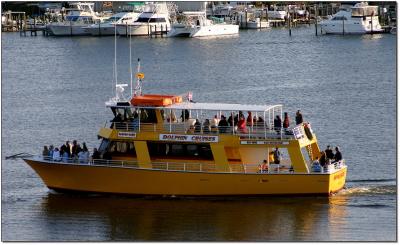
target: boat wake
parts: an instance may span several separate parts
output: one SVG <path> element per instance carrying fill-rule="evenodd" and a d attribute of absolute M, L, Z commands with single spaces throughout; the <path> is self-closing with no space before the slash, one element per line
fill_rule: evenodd
<path fill-rule="evenodd" d="M 396 195 L 397 193 L 397 186 L 395 185 L 380 185 L 378 186 L 360 186 L 348 187 L 344 189 L 336 194 L 341 196 L 344 195 Z"/>
<path fill-rule="evenodd" d="M 395 179 L 361 179 L 357 180 L 347 180 L 347 183 L 355 183 L 372 182 L 370 183 L 379 182 L 394 182 L 397 180 Z"/>

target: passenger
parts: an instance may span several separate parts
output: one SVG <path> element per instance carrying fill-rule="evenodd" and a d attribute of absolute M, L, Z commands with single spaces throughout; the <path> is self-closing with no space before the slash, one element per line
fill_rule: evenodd
<path fill-rule="evenodd" d="M 66 150 L 68 154 L 69 158 L 71 154 L 71 143 L 68 141 L 66 141 L 65 146 L 66 146 Z"/>
<path fill-rule="evenodd" d="M 54 146 L 52 145 L 49 146 L 49 151 L 48 158 L 51 159 L 52 159 L 54 150 Z"/>
<path fill-rule="evenodd" d="M 269 153 L 269 157 L 268 155 L 269 158 L 269 162 L 271 163 L 274 162 L 274 151 L 270 151 Z"/>
<path fill-rule="evenodd" d="M 78 154 L 79 163 L 88 163 L 89 159 L 89 153 L 85 143 L 83 143 L 83 145 L 82 149 Z"/>
<path fill-rule="evenodd" d="M 274 163 L 276 164 L 280 164 L 281 158 L 281 154 L 277 146 L 274 152 Z"/>
<path fill-rule="evenodd" d="M 288 129 L 290 124 L 290 120 L 289 119 L 288 114 L 286 111 L 284 114 L 284 118 L 283 127 L 284 129 Z"/>
<path fill-rule="evenodd" d="M 279 115 L 278 114 L 274 120 L 274 128 L 279 134 L 282 126 L 282 121 Z"/>
<path fill-rule="evenodd" d="M 231 113 L 230 117 L 228 119 L 229 126 L 234 127 L 235 125 L 234 120 L 235 116 L 234 113 Z"/>
<path fill-rule="evenodd" d="M 299 109 L 296 113 L 296 118 L 295 116 L 296 124 L 296 125 L 300 125 L 299 124 L 303 123 L 303 117 Z"/>
<path fill-rule="evenodd" d="M 209 119 L 205 119 L 204 123 L 203 124 L 203 133 L 205 134 L 209 134 L 211 129 L 210 127 L 210 123 Z"/>
<path fill-rule="evenodd" d="M 315 158 L 314 162 L 312 164 L 312 172 L 321 172 L 322 168 L 318 159 L 319 158 Z"/>
<path fill-rule="evenodd" d="M 78 154 L 77 150 L 78 144 L 77 146 L 77 141 L 75 140 L 74 139 L 72 144 L 71 151 L 71 158 L 76 158 L 77 156 L 77 152 Z"/>
<path fill-rule="evenodd" d="M 263 160 L 263 163 L 259 165 L 259 172 L 262 173 L 267 173 L 268 171 L 268 165 L 266 160 Z"/>
<path fill-rule="evenodd" d="M 42 154 L 43 158 L 44 158 L 48 157 L 49 153 L 48 147 L 45 145 L 43 148 Z"/>
<path fill-rule="evenodd" d="M 326 158 L 329 159 L 334 159 L 334 155 L 332 150 L 330 149 L 330 145 L 328 145 L 325 151 Z"/>
<path fill-rule="evenodd" d="M 101 158 L 100 153 L 97 149 L 98 148 L 95 148 L 93 149 L 92 160 L 96 160 Z"/>
<path fill-rule="evenodd" d="M 184 122 L 189 119 L 190 114 L 188 110 L 186 109 L 184 110 L 182 110 L 181 117 L 182 122 Z"/>
<path fill-rule="evenodd" d="M 342 160 L 342 155 L 340 151 L 339 147 L 335 147 L 335 152 L 336 150 L 334 157 L 335 162 L 337 162 Z"/>
<path fill-rule="evenodd" d="M 53 156 L 52 157 L 54 161 L 61 161 L 60 152 L 58 148 L 56 147 L 53 152 Z"/>
<path fill-rule="evenodd" d="M 246 120 L 248 126 L 251 126 L 249 127 L 253 126 L 256 121 L 257 120 L 254 120 L 252 116 L 252 112 L 250 111 L 248 111 L 248 116 Z"/>
<path fill-rule="evenodd" d="M 324 167 L 326 164 L 326 156 L 324 151 L 321 151 L 321 155 L 319 159 L 319 162 L 322 167 Z"/>
<path fill-rule="evenodd" d="M 62 162 L 67 162 L 69 161 L 69 157 L 68 150 L 67 148 L 63 148 L 65 149 L 63 150 L 61 155 L 62 159 Z"/>
<path fill-rule="evenodd" d="M 194 132 L 197 133 L 201 133 L 201 123 L 198 118 L 197 120 L 196 118 L 196 121 L 194 125 Z"/>
<path fill-rule="evenodd" d="M 219 131 L 221 133 L 226 133 L 226 131 L 229 126 L 227 120 L 226 122 L 226 117 L 223 115 L 222 115 L 218 125 Z"/>
<path fill-rule="evenodd" d="M 192 125 L 190 125 L 189 129 L 187 131 L 188 134 L 193 134 L 195 131 L 195 127 Z"/>
<path fill-rule="evenodd" d="M 262 117 L 260 116 L 259 115 L 257 122 L 259 123 L 263 123 L 264 121 Z"/>
<path fill-rule="evenodd" d="M 218 126 L 219 120 L 216 114 L 213 119 L 211 121 L 211 129 L 212 131 L 216 130 Z"/>
<path fill-rule="evenodd" d="M 239 132 L 244 134 L 248 133 L 246 125 L 246 122 L 244 116 L 242 115 L 239 120 L 238 123 L 238 128 Z"/>

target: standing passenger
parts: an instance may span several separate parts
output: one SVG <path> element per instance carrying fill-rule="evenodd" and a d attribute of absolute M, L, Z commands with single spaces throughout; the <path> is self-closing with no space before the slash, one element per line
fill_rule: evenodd
<path fill-rule="evenodd" d="M 300 125 L 299 124 L 303 123 L 303 117 L 299 109 L 296 113 L 296 118 L 295 116 L 296 124 L 296 125 Z"/>
<path fill-rule="evenodd" d="M 281 156 L 281 154 L 277 146 L 274 152 L 274 163 L 276 164 L 280 164 Z"/>
<path fill-rule="evenodd" d="M 339 147 L 335 147 L 335 152 L 336 150 L 334 157 L 335 162 L 337 162 L 341 160 L 342 160 L 342 155 L 339 149 Z"/>
<path fill-rule="evenodd" d="M 218 125 L 219 131 L 221 133 L 226 133 L 226 131 L 229 125 L 228 124 L 224 115 L 222 115 Z"/>
<path fill-rule="evenodd" d="M 52 157 L 54 161 L 59 161 L 61 160 L 59 148 L 58 150 L 57 146 L 54 150 L 53 155 Z"/>
<path fill-rule="evenodd" d="M 48 157 L 49 153 L 48 147 L 45 145 L 42 152 L 42 156 L 45 158 Z"/>
<path fill-rule="evenodd" d="M 278 114 L 274 120 L 274 126 L 275 130 L 279 133 L 282 126 L 282 122 L 280 117 Z"/>
<path fill-rule="evenodd" d="M 331 150 L 329 145 L 328 145 L 325 151 L 326 157 L 328 159 L 333 159 L 334 157 L 333 151 Z"/>
<path fill-rule="evenodd" d="M 284 129 L 288 129 L 290 124 L 290 120 L 289 119 L 288 114 L 286 111 L 284 114 L 284 118 L 283 127 Z"/>

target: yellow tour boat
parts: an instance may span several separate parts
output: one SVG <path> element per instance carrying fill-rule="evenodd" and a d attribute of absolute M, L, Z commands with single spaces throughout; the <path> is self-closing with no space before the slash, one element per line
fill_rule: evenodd
<path fill-rule="evenodd" d="M 24 159 L 39 175 L 48 188 L 60 191 L 73 191 L 141 195 L 188 196 L 257 195 L 329 195 L 344 188 L 347 169 L 344 160 L 329 162 L 323 167 L 315 168 L 315 161 L 321 154 L 316 135 L 312 130 L 309 123 L 304 122 L 289 128 L 274 127 L 274 119 L 278 114 L 282 119 L 282 105 L 255 105 L 193 102 L 191 93 L 184 95 L 142 95 L 140 83 L 144 75 L 137 73 L 138 85 L 128 101 L 121 96 L 117 96 L 106 103 L 114 115 L 114 119 L 99 130 L 98 136 L 101 141 L 98 151 L 100 156 L 90 160 L 72 159 L 55 159 L 51 157 L 35 156 Z"/>

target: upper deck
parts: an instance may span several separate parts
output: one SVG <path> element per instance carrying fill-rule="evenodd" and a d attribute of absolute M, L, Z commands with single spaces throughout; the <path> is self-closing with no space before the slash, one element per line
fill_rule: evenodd
<path fill-rule="evenodd" d="M 186 101 L 182 102 L 182 97 L 173 95 L 147 95 L 135 97 L 129 102 L 112 104 L 107 104 L 113 111 L 115 118 L 106 124 L 107 127 L 119 131 L 128 131 L 137 133 L 152 132 L 160 134 L 197 135 L 217 136 L 220 135 L 232 135 L 237 136 L 241 139 L 270 140 L 292 140 L 301 139 L 306 136 L 303 124 L 292 126 L 287 128 L 283 128 L 283 120 L 282 105 L 258 105 L 238 104 L 216 103 L 197 103 L 190 101 Z M 212 142 L 216 139 L 215 138 L 206 138 Z M 274 121 L 278 116 L 281 121 Z M 174 136 L 164 136 L 167 137 L 176 137 Z M 120 134 L 123 138 L 123 133 Z"/>

